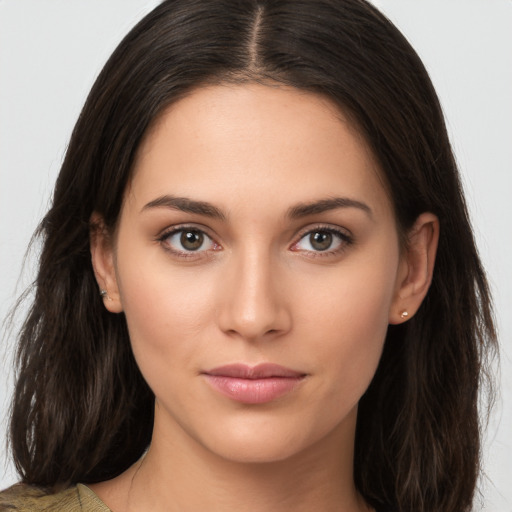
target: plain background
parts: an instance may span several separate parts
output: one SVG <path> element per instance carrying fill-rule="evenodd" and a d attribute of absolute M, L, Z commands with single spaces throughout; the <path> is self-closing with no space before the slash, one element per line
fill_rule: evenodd
<path fill-rule="evenodd" d="M 375 4 L 403 31 L 425 62 L 442 102 L 455 151 L 460 166 L 479 247 L 493 288 L 502 350 L 501 359 L 501 392 L 485 441 L 485 476 L 480 484 L 482 508 L 494 512 L 512 512 L 512 309 L 512 227 L 512 0 L 374 0 Z M 72 129 L 88 91 L 106 59 L 122 37 L 136 21 L 157 4 L 157 0 L 0 0 L 0 319 L 5 318 L 16 297 L 34 277 L 34 257 L 29 257 L 22 275 L 23 257 L 32 233 L 47 208 L 51 191 Z M 4 442 L 8 400 L 12 390 L 12 337 L 2 329 L 0 356 L 0 489 L 14 482 L 16 477 L 5 453 Z"/>

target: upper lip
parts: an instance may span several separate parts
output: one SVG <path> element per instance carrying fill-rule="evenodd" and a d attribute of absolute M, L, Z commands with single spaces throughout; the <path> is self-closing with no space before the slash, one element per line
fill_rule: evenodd
<path fill-rule="evenodd" d="M 203 373 L 212 376 L 220 376 L 245 379 L 255 379 L 276 377 L 287 378 L 297 378 L 305 376 L 305 374 L 273 363 L 264 363 L 253 366 L 238 363 L 236 364 L 230 364 L 214 368 Z"/>

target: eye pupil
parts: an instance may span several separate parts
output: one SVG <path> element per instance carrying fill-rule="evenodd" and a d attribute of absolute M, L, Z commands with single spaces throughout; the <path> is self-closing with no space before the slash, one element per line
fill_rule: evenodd
<path fill-rule="evenodd" d="M 182 246 L 186 249 L 192 251 L 198 250 L 203 244 L 204 240 L 204 236 L 202 233 L 195 231 L 185 231 L 181 234 L 180 241 Z"/>
<path fill-rule="evenodd" d="M 310 243 L 312 247 L 316 250 L 320 251 L 324 251 L 330 248 L 332 244 L 333 234 L 326 231 L 318 231 L 310 234 Z"/>

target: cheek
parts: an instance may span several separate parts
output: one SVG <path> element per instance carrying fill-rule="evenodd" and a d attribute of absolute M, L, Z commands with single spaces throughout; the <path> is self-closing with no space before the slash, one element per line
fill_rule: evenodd
<path fill-rule="evenodd" d="M 354 406 L 371 381 L 379 362 L 388 327 L 389 311 L 392 304 L 395 288 L 395 280 L 398 257 L 381 255 L 381 258 L 372 258 L 368 261 L 360 260 L 355 265 L 348 265 L 344 268 L 332 273 L 324 284 L 313 289 L 302 303 L 303 319 L 299 319 L 308 338 L 315 340 L 314 348 L 316 360 L 328 370 L 330 384 L 334 383 L 332 392 L 351 396 Z"/>
<path fill-rule="evenodd" d="M 139 251 L 133 250 L 118 261 L 118 282 L 122 303 L 127 322 L 131 342 L 135 357 L 145 377 L 150 380 L 160 374 L 165 378 L 169 377 L 168 373 L 175 365 L 178 369 L 193 363 L 201 349 L 199 341 L 205 336 L 200 336 L 212 315 L 212 302 L 208 286 L 191 268 L 189 272 L 178 271 L 161 255 L 157 258 L 148 258 L 149 251 Z"/>

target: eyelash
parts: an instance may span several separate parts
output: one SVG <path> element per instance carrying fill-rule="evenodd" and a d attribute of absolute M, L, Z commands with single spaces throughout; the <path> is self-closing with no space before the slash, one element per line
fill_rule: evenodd
<path fill-rule="evenodd" d="M 313 228 L 309 228 L 300 234 L 298 241 L 293 243 L 291 247 L 291 251 L 295 247 L 308 236 L 310 236 L 315 233 L 328 233 L 339 239 L 339 247 L 332 250 L 327 248 L 325 251 L 304 251 L 309 253 L 311 258 L 319 258 L 340 255 L 350 246 L 354 243 L 353 237 L 345 231 L 331 226 L 322 225 L 318 225 Z"/>
<path fill-rule="evenodd" d="M 176 226 L 165 231 L 155 239 L 163 246 L 164 249 L 181 258 L 197 258 L 205 255 L 204 253 L 211 251 L 211 250 L 216 251 L 220 250 L 221 246 L 214 241 L 212 237 L 207 234 L 204 229 L 195 226 L 186 225 Z M 213 243 L 215 247 L 213 249 L 192 251 L 193 250 L 178 250 L 173 248 L 167 241 L 171 236 L 181 233 L 186 233 L 188 232 L 201 234 Z"/>
<path fill-rule="evenodd" d="M 219 251 L 222 247 L 216 242 L 202 229 L 195 226 L 183 225 L 181 226 L 176 226 L 163 232 L 156 239 L 164 248 L 164 249 L 181 258 L 197 258 L 205 255 L 211 251 Z M 308 252 L 312 258 L 323 257 L 327 257 L 340 254 L 345 251 L 348 247 L 354 243 L 353 237 L 346 232 L 331 226 L 318 225 L 313 228 L 309 228 L 300 234 L 298 240 L 290 246 L 290 250 L 297 252 Z M 195 251 L 191 250 L 179 250 L 175 249 L 167 242 L 170 237 L 177 234 L 186 232 L 197 233 L 201 234 L 214 245 L 214 249 L 200 250 Z M 325 251 L 314 250 L 308 251 L 301 251 L 295 248 L 302 240 L 315 233 L 328 233 L 339 239 L 339 247 L 333 250 L 326 249 Z"/>

